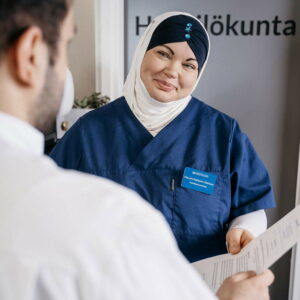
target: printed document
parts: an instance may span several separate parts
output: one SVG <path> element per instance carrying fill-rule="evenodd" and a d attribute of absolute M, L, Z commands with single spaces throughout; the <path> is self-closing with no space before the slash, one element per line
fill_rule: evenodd
<path fill-rule="evenodd" d="M 251 242 L 236 255 L 227 254 L 221 255 L 206 259 L 193 263 L 193 265 L 213 291 L 217 290 L 226 278 L 238 272 L 244 271 L 253 270 L 259 273 L 270 267 L 274 263 L 294 245 L 300 240 L 300 204 L 298 206 L 263 233 Z"/>

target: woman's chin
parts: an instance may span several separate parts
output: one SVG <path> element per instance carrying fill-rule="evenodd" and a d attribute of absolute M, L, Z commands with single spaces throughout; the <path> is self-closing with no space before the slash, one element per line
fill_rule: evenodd
<path fill-rule="evenodd" d="M 154 93 L 151 93 L 150 96 L 154 99 L 160 102 L 165 103 L 175 101 L 177 100 L 177 98 L 173 93 L 159 90 Z"/>

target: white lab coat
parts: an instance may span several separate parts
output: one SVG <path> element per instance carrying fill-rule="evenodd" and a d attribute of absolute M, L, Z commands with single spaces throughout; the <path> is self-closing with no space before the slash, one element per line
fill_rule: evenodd
<path fill-rule="evenodd" d="M 43 155 L 43 135 L 29 125 L 8 115 L 0 113 L 0 300 L 37 300 L 110 299 L 139 299 L 173 299 L 216 299 L 206 285 L 177 249 L 175 241 L 163 217 L 135 193 L 110 181 L 81 173 L 59 169 L 50 159 Z"/>

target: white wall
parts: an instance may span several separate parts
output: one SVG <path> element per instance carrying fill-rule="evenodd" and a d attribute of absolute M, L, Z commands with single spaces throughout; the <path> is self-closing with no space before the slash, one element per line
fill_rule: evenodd
<path fill-rule="evenodd" d="M 289 300 L 299 300 L 300 298 L 300 288 L 299 284 L 300 278 L 300 242 L 298 242 L 298 243 L 294 248 L 292 252 L 291 268 L 290 283 Z M 298 167 L 297 184 L 296 197 L 295 206 L 300 205 L 300 152 L 299 150 Z"/>
<path fill-rule="evenodd" d="M 124 0 L 112 0 L 108 1 L 104 0 L 79 0 L 75 2 L 75 20 L 78 30 L 76 37 L 70 47 L 69 55 L 70 59 L 70 68 L 74 76 L 75 90 L 75 95 L 78 99 L 96 92 L 100 92 L 104 95 L 108 96 L 112 100 L 122 95 L 124 76 Z"/>
<path fill-rule="evenodd" d="M 96 84 L 95 71 L 96 62 L 95 64 L 95 5 L 94 0 L 78 0 L 74 1 L 75 5 L 75 22 L 78 29 L 77 33 L 69 49 L 69 64 L 74 78 L 75 90 L 75 97 L 80 99 L 91 94 L 95 91 Z"/>

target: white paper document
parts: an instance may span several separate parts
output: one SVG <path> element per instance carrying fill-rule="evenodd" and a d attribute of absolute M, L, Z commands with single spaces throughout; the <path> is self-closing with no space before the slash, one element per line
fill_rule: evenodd
<path fill-rule="evenodd" d="M 193 265 L 213 291 L 217 290 L 226 278 L 238 272 L 244 271 L 253 270 L 259 273 L 268 268 L 293 246 L 300 238 L 300 204 L 298 206 L 272 226 L 266 231 L 251 242 L 236 255 L 226 254 L 206 259 L 193 263 Z"/>

